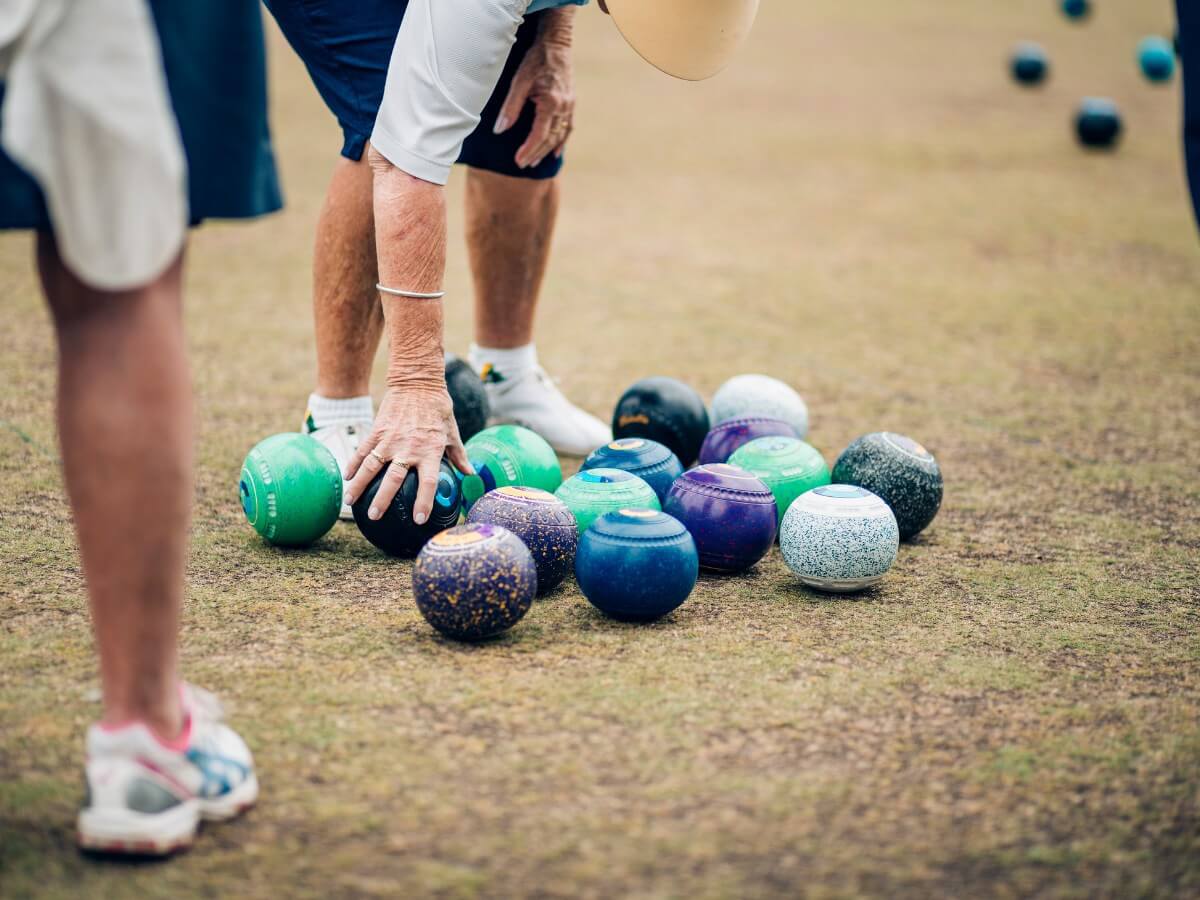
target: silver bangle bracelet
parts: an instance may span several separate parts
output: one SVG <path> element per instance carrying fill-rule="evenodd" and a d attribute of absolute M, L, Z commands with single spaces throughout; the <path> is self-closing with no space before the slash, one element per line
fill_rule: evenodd
<path fill-rule="evenodd" d="M 425 300 L 432 300 L 444 298 L 445 291 L 429 292 L 428 293 L 407 291 L 386 287 L 381 284 L 377 284 L 376 289 L 380 292 L 388 295 L 412 299 Z"/>

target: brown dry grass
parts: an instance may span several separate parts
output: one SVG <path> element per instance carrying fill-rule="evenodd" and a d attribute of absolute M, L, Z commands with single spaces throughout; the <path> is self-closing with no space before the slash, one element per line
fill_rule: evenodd
<path fill-rule="evenodd" d="M 565 213 L 541 324 L 541 353 L 576 398 L 603 412 L 626 383 L 653 371 L 679 375 L 708 391 L 739 370 L 768 370 L 800 386 L 814 411 L 814 441 L 831 455 L 860 432 L 885 428 L 911 433 L 937 452 L 948 478 L 945 511 L 878 590 L 858 600 L 823 598 L 798 588 L 775 555 L 746 578 L 705 578 L 692 599 L 665 623 L 637 629 L 601 619 L 570 586 L 540 604 L 506 640 L 470 649 L 436 640 L 411 605 L 407 565 L 382 560 L 345 524 L 308 554 L 267 549 L 240 521 L 234 482 L 242 454 L 260 436 L 297 425 L 313 365 L 307 308 L 310 232 L 338 138 L 297 63 L 278 40 L 273 47 L 276 134 L 289 197 L 286 214 L 248 227 L 207 227 L 196 236 L 189 273 L 190 329 L 201 419 L 199 488 L 184 654 L 190 676 L 229 698 L 263 768 L 263 802 L 246 820 L 206 832 L 194 851 L 164 866 L 95 865 L 71 849 L 83 727 L 96 714 L 94 662 L 69 521 L 54 460 L 51 338 L 29 274 L 27 238 L 0 239 L 0 291 L 8 321 L 0 338 L 0 892 L 8 896 L 481 896 L 1196 895 L 1200 890 L 1197 411 L 1200 407 L 1200 258 L 1184 195 L 1177 141 L 1178 89 L 1144 86 L 1131 63 L 1137 38 L 1172 26 L 1167 0 L 1106 2 L 1086 29 L 1065 25 L 1047 0 L 986 4 L 820 0 L 767 3 L 750 48 L 724 77 L 698 87 L 673 83 L 640 65 L 593 10 L 584 13 L 580 53 L 581 128 L 571 150 Z M 1077 97 L 1112 93 L 1126 110 L 1128 139 L 1117 156 L 1082 155 L 1066 127 Z M 1009 43 L 1041 38 L 1054 53 L 1055 79 L 1043 92 L 1018 92 L 1004 77 Z M 452 348 L 468 341 L 468 278 L 459 246 L 450 270 Z"/>

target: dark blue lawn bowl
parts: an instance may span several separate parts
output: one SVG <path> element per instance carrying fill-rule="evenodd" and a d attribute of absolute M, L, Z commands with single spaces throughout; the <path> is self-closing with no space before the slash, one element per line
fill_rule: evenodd
<path fill-rule="evenodd" d="M 655 510 L 631 509 L 606 514 L 595 521 L 582 535 L 575 565 L 577 582 L 585 597 L 604 614 L 621 621 L 644 622 L 659 619 L 679 607 L 691 593 L 698 578 L 699 560 L 695 542 L 685 526 L 673 517 Z"/>
<path fill-rule="evenodd" d="M 613 441 L 598 448 L 589 455 L 582 465 L 582 470 L 601 468 L 624 470 L 641 478 L 654 490 L 661 504 L 674 480 L 684 472 L 683 467 L 677 456 L 665 445 L 646 438 L 626 438 Z"/>

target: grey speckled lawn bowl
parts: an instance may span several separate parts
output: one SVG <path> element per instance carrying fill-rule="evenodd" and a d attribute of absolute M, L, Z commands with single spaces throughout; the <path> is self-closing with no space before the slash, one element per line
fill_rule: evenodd
<path fill-rule="evenodd" d="M 898 553 L 899 531 L 895 517 L 886 503 L 874 494 L 852 485 L 826 485 L 807 492 L 793 502 L 783 520 L 780 536 L 781 551 L 788 566 L 806 586 L 829 592 L 846 593 L 860 591 L 880 581 L 893 564 Z"/>
<path fill-rule="evenodd" d="M 943 481 L 940 469 L 932 454 L 917 442 L 905 436 L 889 432 L 880 432 L 862 436 L 849 445 L 838 458 L 832 471 L 832 482 L 859 486 L 881 497 L 892 510 L 897 520 L 901 539 L 907 540 L 925 529 L 937 514 L 943 495 Z"/>

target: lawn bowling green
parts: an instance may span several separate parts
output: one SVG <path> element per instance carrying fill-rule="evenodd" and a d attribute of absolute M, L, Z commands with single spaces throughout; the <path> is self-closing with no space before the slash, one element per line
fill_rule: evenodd
<path fill-rule="evenodd" d="M 310 306 L 313 229 L 343 138 L 288 45 L 271 31 L 271 120 L 288 209 L 255 223 L 208 223 L 191 233 L 184 312 L 196 398 L 196 477 L 180 665 L 188 679 L 219 694 L 262 768 L 262 799 L 241 821 L 206 825 L 194 849 L 160 866 L 84 859 L 72 848 L 84 726 L 99 714 L 97 666 L 54 428 L 56 346 L 38 291 L 29 236 L 0 232 L 0 700 L 0 896 L 21 898 L 630 897 L 1126 898 L 1194 896 L 1198 874 L 1196 776 L 1200 766 L 1200 632 L 1198 628 L 1200 260 L 1180 162 L 1181 77 L 1151 86 L 1134 58 L 1140 38 L 1173 31 L 1173 5 L 1157 0 L 1097 0 L 1085 25 L 1068 23 L 1055 1 L 809 0 L 761 3 L 760 24 L 733 66 L 709 82 L 677 85 L 641 63 L 592 2 L 576 12 L 576 129 L 566 147 L 559 222 L 537 317 L 538 356 L 569 397 L 606 421 L 623 389 L 649 374 L 674 375 L 710 401 L 730 375 L 761 372 L 797 388 L 812 413 L 809 441 L 833 461 L 859 435 L 891 429 L 933 451 L 947 481 L 939 514 L 872 590 L 844 597 L 805 588 L 776 547 L 744 575 L 702 574 L 687 601 L 656 623 L 621 623 L 592 608 L 572 575 L 497 639 L 468 644 L 441 637 L 416 608 L 411 561 L 387 557 L 344 520 L 304 551 L 271 547 L 248 524 L 236 498 L 241 461 L 261 437 L 299 428 L 316 360 Z M 460 166 L 450 177 L 445 348 L 464 356 L 474 336 L 464 200 L 481 183 Z M 1085 95 L 1111 95 L 1127 119 L 1120 153 L 1082 153 L 1070 128 L 1076 102 Z M 1016 87 L 1004 64 L 1019 39 L 1041 41 L 1054 67 L 1042 90 Z M 387 373 L 382 352 L 371 375 L 377 409 Z"/>

